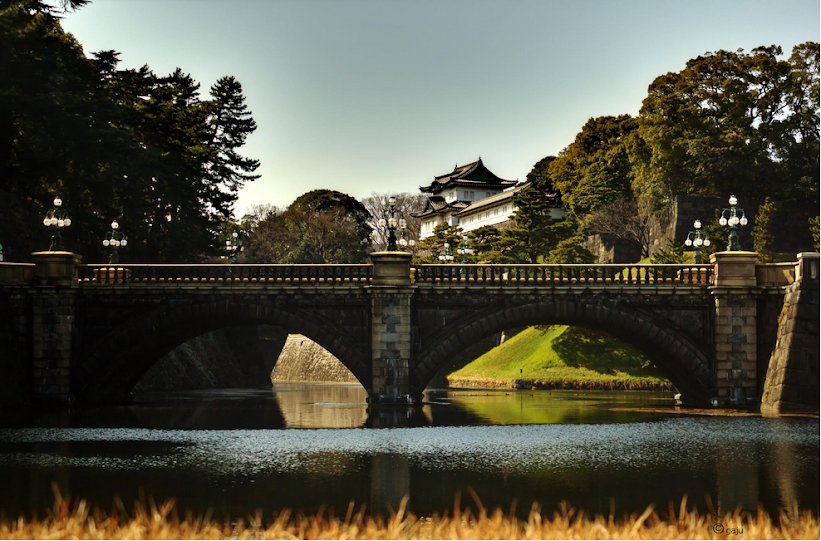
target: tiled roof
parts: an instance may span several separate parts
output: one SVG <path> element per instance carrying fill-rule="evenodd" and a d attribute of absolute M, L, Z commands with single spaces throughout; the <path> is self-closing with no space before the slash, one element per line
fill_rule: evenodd
<path fill-rule="evenodd" d="M 504 202 L 511 198 L 522 189 L 522 186 L 481 199 L 475 201 L 457 214 L 459 216 L 468 215 L 474 212 L 499 203 Z"/>
<path fill-rule="evenodd" d="M 445 213 L 450 210 L 456 213 L 461 211 L 467 207 L 471 202 L 459 201 L 455 201 L 451 203 L 446 202 L 442 196 L 433 196 L 427 199 L 425 208 L 421 212 L 411 213 L 412 216 L 420 218 L 436 214 Z"/>
<path fill-rule="evenodd" d="M 443 175 L 436 176 L 431 184 L 427 186 L 420 186 L 420 190 L 424 193 L 429 193 L 436 194 L 449 187 L 455 186 L 480 187 L 490 187 L 498 189 L 504 189 L 516 185 L 517 181 L 501 179 L 485 167 L 480 157 L 476 162 L 461 166 L 455 166 L 454 171 Z"/>

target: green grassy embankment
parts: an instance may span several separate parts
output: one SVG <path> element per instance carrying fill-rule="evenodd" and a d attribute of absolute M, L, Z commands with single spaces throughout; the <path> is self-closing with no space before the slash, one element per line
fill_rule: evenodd
<path fill-rule="evenodd" d="M 488 388 L 511 387 L 544 389 L 645 390 L 665 390 L 674 388 L 660 371 L 635 349 L 614 339 L 606 334 L 577 327 L 555 325 L 543 330 L 537 327 L 528 328 L 447 377 L 449 385 L 453 387 L 484 387 Z"/>

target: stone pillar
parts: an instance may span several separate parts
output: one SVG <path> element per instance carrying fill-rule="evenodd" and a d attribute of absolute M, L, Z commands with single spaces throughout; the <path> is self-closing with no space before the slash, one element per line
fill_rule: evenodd
<path fill-rule="evenodd" d="M 372 322 L 371 385 L 368 402 L 372 404 L 408 404 L 413 402 L 413 398 L 410 394 L 411 318 L 411 298 L 415 287 L 411 285 L 410 272 L 411 254 L 403 252 L 377 252 L 370 255 L 374 264 L 372 285 L 368 288 L 372 299 Z"/>
<path fill-rule="evenodd" d="M 715 266 L 715 282 L 711 289 L 715 300 L 715 359 L 716 395 L 713 400 L 715 405 L 722 404 L 744 405 L 758 400 L 757 377 L 757 289 L 756 270 L 757 256 L 756 252 L 730 251 L 714 253 L 710 260 Z"/>
<path fill-rule="evenodd" d="M 58 401 L 69 400 L 71 393 L 72 341 L 75 319 L 75 296 L 78 285 L 77 276 L 77 267 L 81 260 L 81 256 L 68 252 L 38 252 L 32 254 L 35 264 L 35 284 L 33 296 L 32 369 L 32 395 L 35 400 L 46 401 Z"/>

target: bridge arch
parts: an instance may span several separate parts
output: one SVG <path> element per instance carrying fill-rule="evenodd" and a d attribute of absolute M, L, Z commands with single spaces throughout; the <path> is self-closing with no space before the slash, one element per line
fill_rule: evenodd
<path fill-rule="evenodd" d="M 109 399 L 127 394 L 147 370 L 164 355 L 180 345 L 203 333 L 231 326 L 262 324 L 280 326 L 293 333 L 302 334 L 325 348 L 344 364 L 367 390 L 370 386 L 370 367 L 362 360 L 369 359 L 363 344 L 359 344 L 337 325 L 318 314 L 299 309 L 283 309 L 271 304 L 239 300 L 223 299 L 210 302 L 186 303 L 169 303 L 149 313 L 139 316 L 113 330 L 92 346 L 87 355 L 83 356 L 77 366 L 76 389 L 79 396 L 90 399 Z"/>
<path fill-rule="evenodd" d="M 564 324 L 584 327 L 605 332 L 635 347 L 646 355 L 664 372 L 686 400 L 693 403 L 709 403 L 715 383 L 711 374 L 709 354 L 669 322 L 647 312 L 619 306 L 617 302 L 599 301 L 587 302 L 563 299 L 489 309 L 463 317 L 441 329 L 419 353 L 410 377 L 413 396 L 420 396 L 435 374 L 456 354 L 478 340 L 511 328 L 542 324 Z"/>

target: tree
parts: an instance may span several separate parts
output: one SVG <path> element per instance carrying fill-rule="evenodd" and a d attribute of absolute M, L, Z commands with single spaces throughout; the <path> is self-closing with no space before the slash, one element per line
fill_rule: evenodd
<path fill-rule="evenodd" d="M 255 125 L 242 104 L 241 87 L 231 78 L 223 78 L 214 86 L 215 98 L 203 100 L 199 94 L 199 84 L 179 69 L 165 77 L 158 77 L 146 66 L 137 70 L 119 70 L 116 51 L 102 51 L 87 59 L 74 37 L 62 31 L 57 14 L 62 12 L 44 2 L 16 0 L 0 6 L 0 189 L 40 202 L 44 206 L 60 194 L 71 213 L 74 225 L 67 233 L 67 246 L 90 260 L 103 257 L 100 239 L 114 217 L 129 234 L 129 257 L 141 261 L 197 261 L 219 252 L 218 235 L 223 222 L 231 218 L 231 206 L 242 183 L 254 178 L 255 161 L 242 158 L 236 151 Z M 82 6 L 86 1 L 68 0 L 61 3 L 64 10 Z"/>
<path fill-rule="evenodd" d="M 302 263 L 358 263 L 366 261 L 370 230 L 367 222 L 367 211 L 362 204 L 346 194 L 330 190 L 314 190 L 300 196 L 284 212 L 273 208 L 261 208 L 261 217 L 248 217 L 249 225 L 256 223 L 248 234 L 248 246 L 245 256 L 249 262 Z"/>
<path fill-rule="evenodd" d="M 501 233 L 499 229 L 490 225 L 486 225 L 473 230 L 468 233 L 469 241 L 475 254 L 475 259 L 481 263 L 490 263 L 499 262 L 501 259 L 498 249 L 498 244 L 501 239 Z"/>
<path fill-rule="evenodd" d="M 637 131 L 630 141 L 629 153 L 634 175 L 633 191 L 666 203 L 679 194 L 723 197 L 728 193 L 750 197 L 764 193 L 778 199 L 818 200 L 819 170 L 819 154 L 818 43 L 806 43 L 795 47 L 789 60 L 780 59 L 782 48 L 774 46 L 756 48 L 751 53 L 719 51 L 690 60 L 681 72 L 660 76 L 651 85 L 640 112 Z"/>
<path fill-rule="evenodd" d="M 549 257 L 551 251 L 563 240 L 574 235 L 574 224 L 569 221 L 553 221 L 550 212 L 552 205 L 542 192 L 532 187 L 524 187 L 511 198 L 516 208 L 510 227 L 502 231 L 496 246 L 500 262 L 511 263 L 540 263 Z"/>
<path fill-rule="evenodd" d="M 651 228 L 653 213 L 652 203 L 649 198 L 633 199 L 620 198 L 602 205 L 587 218 L 584 227 L 589 234 L 598 234 L 628 241 L 633 243 L 640 248 L 642 258 L 648 257 L 651 241 Z"/>
<path fill-rule="evenodd" d="M 685 252 L 683 244 L 678 242 L 673 238 L 668 238 L 667 247 L 659 250 L 654 253 L 651 259 L 651 264 L 683 264 L 689 262 L 692 258 L 687 254 Z"/>
<path fill-rule="evenodd" d="M 447 242 L 455 261 L 458 245 L 462 240 L 463 235 L 460 227 L 450 225 L 446 221 L 435 226 L 431 235 L 422 240 L 418 245 L 417 250 L 414 257 L 414 261 L 418 263 L 439 263 L 438 255 L 443 254 L 445 248 L 444 246 Z"/>
<path fill-rule="evenodd" d="M 571 144 L 560 152 L 558 157 L 550 161 L 547 169 L 553 184 L 561 193 L 563 201 L 578 218 L 582 218 L 606 202 L 632 196 L 629 179 L 630 164 L 625 144 L 630 135 L 637 128 L 637 120 L 627 115 L 616 116 L 606 116 L 589 119 Z"/>
<path fill-rule="evenodd" d="M 555 189 L 549 170 L 551 163 L 557 159 L 555 156 L 547 156 L 536 163 L 526 177 L 527 182 L 533 187 L 543 192 L 553 192 Z"/>
<path fill-rule="evenodd" d="M 819 247 L 819 222 L 821 221 L 821 217 L 816 216 L 809 219 L 810 226 L 810 230 L 813 240 L 814 244 L 814 248 L 817 250 Z"/>
<path fill-rule="evenodd" d="M 777 211 L 774 203 L 770 197 L 766 197 L 763 204 L 758 209 L 754 226 L 752 231 L 754 251 L 758 253 L 759 260 L 763 262 L 773 262 L 775 259 L 775 241 L 774 228 L 776 224 L 775 218 Z"/>
<path fill-rule="evenodd" d="M 595 262 L 597 256 L 586 248 L 584 244 L 586 237 L 582 235 L 574 235 L 560 241 L 557 245 L 551 252 L 546 261 L 547 263 L 560 264 L 586 264 Z"/>
<path fill-rule="evenodd" d="M 395 197 L 395 215 L 397 220 L 404 218 L 407 224 L 406 239 L 420 239 L 421 219 L 411 215 L 423 209 L 428 198 L 422 194 L 414 194 L 405 192 L 396 194 L 382 193 L 373 193 L 361 202 L 370 214 L 368 225 L 373 229 L 373 245 L 378 250 L 383 250 L 387 247 L 388 233 L 387 229 L 378 226 L 378 220 L 382 218 L 387 219 L 389 206 L 388 201 L 391 196 Z M 397 228 L 397 236 L 400 233 Z"/>
<path fill-rule="evenodd" d="M 210 151 L 204 164 L 204 168 L 209 186 L 224 196 L 220 199 L 229 205 L 235 201 L 237 192 L 246 182 L 256 180 L 260 175 L 251 174 L 259 167 L 259 160 L 246 158 L 238 153 L 238 149 L 244 145 L 248 136 L 256 130 L 256 123 L 246 105 L 241 84 L 231 75 L 219 79 L 210 89 L 212 100 L 205 104 L 208 115 L 206 121 L 209 129 L 213 134 L 209 147 Z"/>

